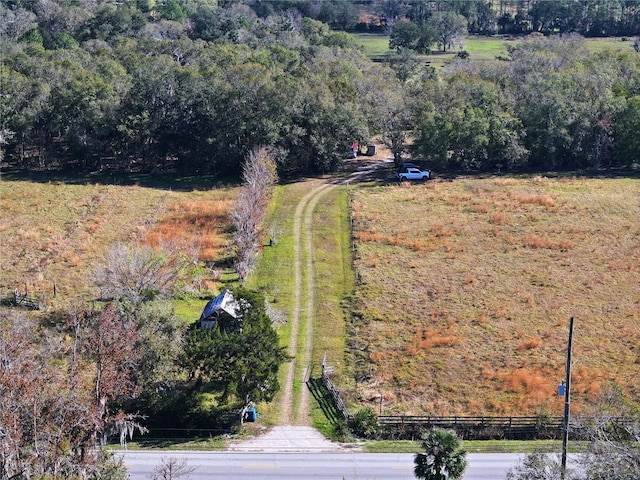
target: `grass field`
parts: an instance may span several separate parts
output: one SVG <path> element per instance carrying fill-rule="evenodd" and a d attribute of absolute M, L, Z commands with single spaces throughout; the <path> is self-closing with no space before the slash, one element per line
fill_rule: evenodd
<path fill-rule="evenodd" d="M 640 362 L 640 204 L 640 182 L 636 179 L 536 178 L 461 178 L 410 185 L 390 185 L 358 190 L 352 202 L 357 248 L 356 266 L 361 282 L 356 289 L 351 337 L 356 374 L 361 379 L 351 401 L 379 410 L 381 395 L 383 414 L 522 414 L 542 412 L 561 414 L 564 401 L 556 396 L 557 385 L 564 376 L 569 318 L 575 316 L 573 407 L 577 410 L 600 392 L 604 384 L 612 380 L 626 387 L 635 398 L 640 397 L 640 380 L 636 373 Z"/>
<path fill-rule="evenodd" d="M 640 395 L 637 369 L 640 362 L 640 226 L 640 182 L 633 178 L 462 177 L 410 185 L 386 184 L 351 188 L 350 195 L 357 247 L 355 265 L 360 282 L 355 288 L 352 323 L 345 329 L 342 300 L 353 290 L 350 268 L 346 189 L 334 189 L 318 206 L 314 219 L 314 243 L 323 247 L 314 264 L 317 273 L 314 365 L 327 353 L 352 408 L 369 406 L 386 414 L 486 414 L 562 413 L 562 400 L 555 396 L 556 387 L 563 376 L 569 317 L 576 317 L 573 406 L 579 409 L 611 380 L 625 386 L 637 399 Z M 0 186 L 0 283 L 4 294 L 27 285 L 30 294 L 47 293 L 49 306 L 62 308 L 98 297 L 90 285 L 91 275 L 104 252 L 116 242 L 179 242 L 198 247 L 202 260 L 221 260 L 229 256 L 227 212 L 234 196 L 233 188 L 205 190 L 63 182 L 36 182 L 23 179 L 3 180 Z M 276 246 L 263 248 L 258 269 L 247 285 L 261 289 L 285 315 L 292 309 L 291 221 L 294 208 L 310 187 L 305 181 L 277 187 L 266 227 L 274 232 Z M 187 322 L 196 319 L 205 300 L 189 299 L 176 302 L 178 312 Z M 202 291 L 216 293 L 233 278 L 223 270 L 219 278 L 205 277 Z M 325 430 L 319 410 L 313 411 L 314 423 Z M 263 407 L 264 420 L 268 423 L 270 407 Z M 280 330 L 283 338 L 289 337 L 286 323 Z M 53 282 L 57 287 L 57 298 L 51 298 Z M 346 363 L 342 359 L 346 350 L 352 352 Z"/>
<path fill-rule="evenodd" d="M 197 251 L 200 260 L 211 261 L 226 256 L 228 247 L 228 222 L 225 216 L 233 198 L 233 189 L 195 190 L 186 188 L 176 191 L 166 188 L 67 181 L 42 182 L 25 179 L 6 180 L 6 175 L 0 184 L 0 242 L 0 294 L 5 295 L 16 289 L 39 298 L 45 295 L 50 308 L 65 308 L 71 305 L 96 300 L 100 292 L 91 287 L 91 276 L 108 249 L 119 242 L 157 245 L 178 242 L 183 248 Z M 206 278 L 200 286 L 206 290 L 217 290 L 219 283 Z M 186 304 L 181 306 L 185 317 L 191 317 L 200 306 L 194 306 L 189 310 Z"/>
<path fill-rule="evenodd" d="M 511 39 L 506 36 L 495 36 L 491 37 L 481 36 L 468 36 L 463 50 L 468 51 L 470 60 L 485 61 L 507 56 L 507 47 L 517 43 L 518 39 Z M 390 52 L 388 35 L 374 34 L 364 34 L 354 34 L 355 39 L 369 58 L 382 59 Z M 607 50 L 626 51 L 632 48 L 633 41 L 617 38 L 591 38 L 585 40 L 586 46 L 591 52 L 598 52 Z M 455 48 L 451 52 L 445 53 L 435 52 L 431 54 L 420 56 L 424 61 L 428 61 L 435 68 L 441 68 L 455 59 L 460 48 Z"/>

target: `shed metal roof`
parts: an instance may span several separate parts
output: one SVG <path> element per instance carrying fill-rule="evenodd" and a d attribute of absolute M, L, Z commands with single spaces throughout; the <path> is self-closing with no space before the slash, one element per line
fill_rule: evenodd
<path fill-rule="evenodd" d="M 223 311 L 234 318 L 238 318 L 239 310 L 239 306 L 232 293 L 230 290 L 225 290 L 208 302 L 203 311 L 199 320 L 200 321 L 205 320 L 211 316 L 216 315 Z"/>

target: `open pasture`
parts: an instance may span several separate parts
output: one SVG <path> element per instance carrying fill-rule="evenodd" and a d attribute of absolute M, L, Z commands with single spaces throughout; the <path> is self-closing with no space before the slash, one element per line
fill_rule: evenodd
<path fill-rule="evenodd" d="M 234 197 L 233 189 L 191 190 L 173 191 L 169 188 L 151 188 L 134 185 L 125 186 L 96 183 L 41 182 L 28 180 L 2 180 L 0 186 L 0 295 L 7 295 L 16 288 L 40 299 L 45 294 L 48 306 L 63 307 L 98 298 L 99 293 L 92 285 L 92 275 L 105 253 L 118 242 L 148 244 L 155 248 L 164 245 L 172 245 L 197 255 L 200 260 L 210 262 L 227 255 L 229 238 L 227 214 Z"/>
<path fill-rule="evenodd" d="M 640 181 L 632 178 L 460 178 L 450 181 L 443 180 L 358 189 L 351 200 L 357 251 L 355 263 L 359 284 L 356 288 L 350 339 L 358 384 L 357 400 L 384 414 L 453 415 L 562 413 L 563 400 L 557 396 L 557 386 L 564 377 L 569 319 L 575 316 L 573 406 L 578 411 L 610 381 L 618 382 L 636 398 L 640 398 L 640 380 L 637 374 L 640 357 Z"/>
<path fill-rule="evenodd" d="M 523 37 L 513 37 L 500 35 L 492 36 L 467 36 L 464 48 L 455 48 L 446 53 L 436 52 L 426 55 L 419 56 L 433 67 L 440 68 L 455 60 L 458 51 L 465 50 L 469 53 L 469 59 L 476 61 L 486 61 L 508 56 L 508 46 L 516 44 Z M 354 34 L 355 39 L 368 57 L 375 59 L 383 59 L 389 52 L 389 35 L 360 33 L 362 34 Z M 633 47 L 633 39 L 604 37 L 602 38 L 591 38 L 585 39 L 585 45 L 588 50 L 595 53 L 608 50 L 619 51 L 630 51 Z"/>

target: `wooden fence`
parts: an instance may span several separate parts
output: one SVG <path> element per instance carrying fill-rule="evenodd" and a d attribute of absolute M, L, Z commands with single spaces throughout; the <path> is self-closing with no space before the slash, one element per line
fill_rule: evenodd
<path fill-rule="evenodd" d="M 423 431 L 432 428 L 447 428 L 455 431 L 464 439 L 518 439 L 561 438 L 563 418 L 559 416 L 550 417 L 546 416 L 378 416 L 378 424 L 381 436 L 386 438 L 409 439 L 419 439 Z"/>
<path fill-rule="evenodd" d="M 451 429 L 465 439 L 557 439 L 562 437 L 563 417 L 542 415 L 536 416 L 434 416 L 430 415 L 418 416 L 401 415 L 397 416 L 389 416 L 379 415 L 377 437 L 387 439 L 420 439 L 424 431 L 435 427 Z M 329 393 L 337 409 L 347 421 L 352 417 L 338 389 L 331 380 L 330 375 L 333 371 L 332 367 L 326 365 L 326 356 L 322 363 L 322 381 Z M 573 437 L 580 432 L 574 431 Z"/>
<path fill-rule="evenodd" d="M 326 358 L 322 365 L 322 380 L 324 385 L 327 389 L 329 393 L 333 400 L 336 407 L 342 414 L 345 420 L 349 420 L 351 416 L 340 394 L 340 392 L 335 386 L 331 380 L 329 374 L 333 371 L 333 367 L 326 366 Z"/>

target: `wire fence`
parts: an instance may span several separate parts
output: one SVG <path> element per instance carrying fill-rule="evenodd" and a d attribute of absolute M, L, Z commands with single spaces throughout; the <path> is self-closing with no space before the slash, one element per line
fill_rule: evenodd
<path fill-rule="evenodd" d="M 46 301 L 43 295 L 42 299 L 40 299 L 30 296 L 21 293 L 16 289 L 13 293 L 0 298 L 0 304 L 6 306 L 18 307 L 25 308 L 31 310 L 38 310 L 46 308 Z"/>

